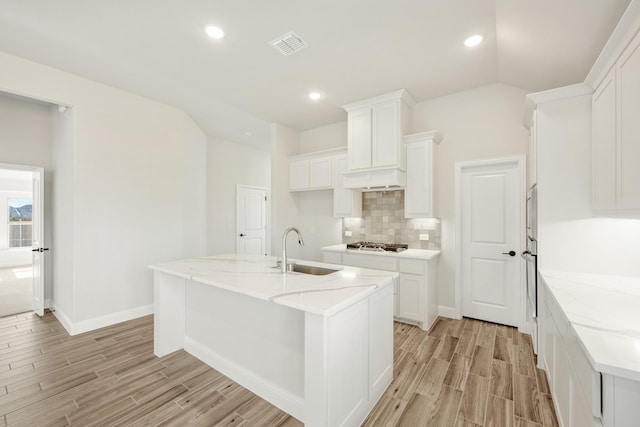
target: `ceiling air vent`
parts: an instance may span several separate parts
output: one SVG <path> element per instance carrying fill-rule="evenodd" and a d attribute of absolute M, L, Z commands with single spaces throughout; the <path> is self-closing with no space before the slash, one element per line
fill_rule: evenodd
<path fill-rule="evenodd" d="M 294 53 L 307 47 L 308 45 L 297 34 L 292 31 L 278 37 L 268 43 L 272 46 L 284 56 L 288 56 Z"/>

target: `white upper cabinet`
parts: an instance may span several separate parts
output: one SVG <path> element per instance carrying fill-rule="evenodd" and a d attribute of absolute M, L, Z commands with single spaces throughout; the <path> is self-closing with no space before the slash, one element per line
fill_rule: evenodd
<path fill-rule="evenodd" d="M 289 187 L 290 191 L 305 190 L 309 189 L 309 159 L 304 159 L 302 160 L 290 160 L 289 165 Z"/>
<path fill-rule="evenodd" d="M 304 191 L 313 190 L 332 189 L 334 185 L 333 156 L 340 154 L 345 155 L 345 149 L 341 148 L 293 156 L 289 158 L 289 191 Z"/>
<path fill-rule="evenodd" d="M 334 217 L 362 217 L 362 194 L 360 190 L 355 190 L 345 189 L 342 182 L 343 180 L 342 174 L 348 170 L 348 164 L 347 154 L 343 154 L 333 156 L 333 172 L 334 176 L 333 205 Z"/>
<path fill-rule="evenodd" d="M 618 131 L 617 158 L 617 189 L 616 196 L 618 209 L 640 209 L 640 33 L 638 33 L 632 42 L 622 54 L 617 64 Z"/>
<path fill-rule="evenodd" d="M 388 94 L 343 106 L 348 114 L 348 171 L 345 176 L 347 188 L 381 186 L 404 186 L 405 159 L 404 155 L 403 136 L 409 128 L 410 109 L 415 103 L 406 90 L 400 90 Z M 389 171 L 393 173 L 384 173 Z"/>
<path fill-rule="evenodd" d="M 435 180 L 436 175 L 435 170 L 435 158 L 437 144 L 441 141 L 442 137 L 437 131 L 430 131 L 404 137 L 406 150 L 406 177 L 405 200 L 405 218 L 430 217 L 436 217 L 435 202 L 436 199 L 435 194 L 436 187 Z"/>
<path fill-rule="evenodd" d="M 616 72 L 613 68 L 593 95 L 592 102 L 592 173 L 593 177 L 592 186 L 592 202 L 593 208 L 598 210 L 609 209 L 615 209 L 616 205 L 616 85 Z"/>
<path fill-rule="evenodd" d="M 375 104 L 372 107 L 372 121 L 373 131 L 371 137 L 371 149 L 372 153 L 371 168 L 386 167 L 403 167 L 402 143 L 403 131 L 401 124 L 401 100 L 394 100 Z"/>
<path fill-rule="evenodd" d="M 640 32 L 635 37 L 622 53 L 611 70 L 599 84 L 594 93 L 592 100 L 592 176 L 592 205 L 595 210 L 611 210 L 640 209 L 640 115 Z"/>
<path fill-rule="evenodd" d="M 372 114 L 371 107 L 365 107 L 360 109 L 350 112 L 348 118 L 348 165 L 350 170 L 366 169 L 371 167 L 371 157 L 372 150 L 371 146 L 372 134 Z"/>
<path fill-rule="evenodd" d="M 324 156 L 319 158 L 309 159 L 309 188 L 328 188 L 332 187 L 333 178 L 332 165 L 332 156 Z"/>

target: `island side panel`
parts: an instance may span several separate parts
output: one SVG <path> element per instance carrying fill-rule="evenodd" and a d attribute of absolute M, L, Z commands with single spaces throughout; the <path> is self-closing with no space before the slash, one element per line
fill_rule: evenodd
<path fill-rule="evenodd" d="M 185 328 L 185 285 L 186 279 L 155 270 L 154 273 L 154 354 L 160 357 L 184 348 Z"/>
<path fill-rule="evenodd" d="M 329 317 L 306 313 L 306 326 L 305 413 L 304 417 L 305 427 L 316 427 L 359 426 L 366 417 L 392 380 L 393 368 L 393 288 L 390 284 L 383 287 L 364 299 Z"/>
<path fill-rule="evenodd" d="M 394 327 L 393 321 L 394 309 L 394 303 L 393 286 L 388 286 L 369 297 L 369 358 L 370 362 L 369 371 L 369 393 L 370 401 L 377 402 L 393 380 L 393 349 Z M 369 411 L 373 406 L 372 404 Z"/>
<path fill-rule="evenodd" d="M 292 308 L 189 280 L 186 292 L 186 330 L 185 349 L 190 353 L 235 381 L 296 418 L 302 419 L 304 406 L 304 313 Z"/>

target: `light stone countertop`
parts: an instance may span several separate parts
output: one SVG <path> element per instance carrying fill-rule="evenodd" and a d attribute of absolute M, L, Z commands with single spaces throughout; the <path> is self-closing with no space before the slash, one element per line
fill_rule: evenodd
<path fill-rule="evenodd" d="M 547 286 L 567 317 L 594 369 L 603 373 L 640 381 L 640 277 L 628 277 L 542 270 L 539 272 Z"/>
<path fill-rule="evenodd" d="M 438 257 L 442 252 L 438 250 L 410 249 L 399 252 L 390 252 L 358 250 L 351 250 L 346 248 L 346 244 L 338 244 L 320 248 L 323 251 L 349 253 L 378 256 L 419 259 L 426 260 L 430 260 Z"/>
<path fill-rule="evenodd" d="M 392 279 L 398 277 L 398 273 L 294 259 L 288 260 L 299 264 L 340 270 L 324 276 L 319 276 L 294 272 L 282 274 L 279 267 L 275 269 L 277 258 L 254 255 L 227 254 L 222 255 L 168 262 L 149 265 L 151 269 L 256 298 L 269 301 L 319 315 L 329 316 L 365 298 L 379 288 L 392 285 Z"/>

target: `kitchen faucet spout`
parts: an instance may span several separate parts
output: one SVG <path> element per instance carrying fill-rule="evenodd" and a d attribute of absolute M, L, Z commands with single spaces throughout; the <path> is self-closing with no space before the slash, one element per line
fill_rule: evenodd
<path fill-rule="evenodd" d="M 288 262 L 287 261 L 286 240 L 288 233 L 292 231 L 295 231 L 298 237 L 298 242 L 300 246 L 304 246 L 304 243 L 301 232 L 295 227 L 289 227 L 284 231 L 282 239 L 282 246 L 281 265 L 281 269 L 282 273 L 287 273 L 287 266 Z"/>

